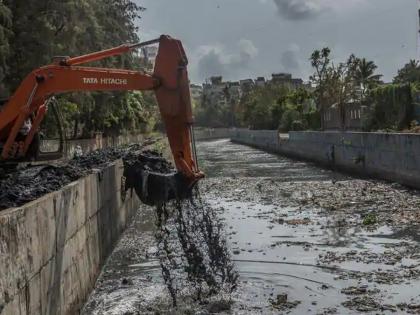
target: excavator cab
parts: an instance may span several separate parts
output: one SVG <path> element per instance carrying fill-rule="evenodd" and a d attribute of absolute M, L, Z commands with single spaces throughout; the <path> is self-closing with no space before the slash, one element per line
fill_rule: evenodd
<path fill-rule="evenodd" d="M 65 140 L 60 109 L 55 99 L 53 97 L 46 102 L 47 109 L 49 109 L 47 119 L 44 123 L 49 125 L 49 130 L 54 129 L 56 133 L 53 135 L 48 133 L 48 130 L 44 129 L 40 125 L 40 129 L 36 131 L 25 155 L 23 156 L 0 160 L 0 168 L 11 168 L 16 167 L 19 163 L 24 162 L 49 161 L 57 160 L 63 158 L 65 145 Z M 34 116 L 30 115 L 26 119 L 17 134 L 16 138 L 16 142 L 12 151 L 17 152 L 20 143 L 22 143 L 28 134 L 34 121 Z M 0 112 L 3 105 L 7 103 L 7 100 L 0 101 Z M 5 142 L 0 140 L 0 152 L 3 149 Z"/>
<path fill-rule="evenodd" d="M 55 98 L 50 98 L 46 103 L 48 107 L 48 111 L 45 124 L 41 124 L 39 132 L 35 134 L 33 142 L 36 142 L 33 146 L 33 153 L 29 152 L 28 157 L 38 161 L 50 161 L 60 159 L 64 157 L 64 151 L 66 142 L 64 130 L 62 122 L 63 122 L 62 116 L 58 102 Z M 45 128 L 48 123 L 49 128 Z"/>

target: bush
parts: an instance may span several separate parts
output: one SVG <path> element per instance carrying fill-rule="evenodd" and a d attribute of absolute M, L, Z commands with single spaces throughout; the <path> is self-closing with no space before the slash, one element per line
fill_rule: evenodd
<path fill-rule="evenodd" d="M 293 122 L 298 121 L 301 119 L 300 114 L 298 111 L 291 109 L 289 109 L 285 111 L 281 119 L 279 129 L 281 131 L 287 132 L 288 131 L 293 130 L 292 127 Z"/>
<path fill-rule="evenodd" d="M 312 130 L 320 130 L 321 128 L 321 115 L 319 111 L 318 110 L 314 110 L 314 111 L 304 114 L 304 120 L 305 120 L 307 125 L 307 129 Z"/>
<path fill-rule="evenodd" d="M 369 130 L 401 130 L 409 127 L 409 123 L 413 120 L 413 112 L 412 87 L 408 84 L 403 85 L 393 84 L 391 85 L 378 87 L 370 92 L 368 100 L 372 105 L 370 118 L 369 121 L 364 129 Z"/>
<path fill-rule="evenodd" d="M 294 120 L 291 125 L 291 130 L 294 131 L 301 131 L 307 129 L 306 121 L 300 120 Z"/>

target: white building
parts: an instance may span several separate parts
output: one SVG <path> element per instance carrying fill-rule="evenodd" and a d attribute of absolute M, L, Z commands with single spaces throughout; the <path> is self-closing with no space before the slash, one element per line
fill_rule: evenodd
<path fill-rule="evenodd" d="M 194 101 L 199 102 L 201 102 L 203 94 L 203 86 L 201 85 L 191 84 L 190 87 L 191 97 Z"/>

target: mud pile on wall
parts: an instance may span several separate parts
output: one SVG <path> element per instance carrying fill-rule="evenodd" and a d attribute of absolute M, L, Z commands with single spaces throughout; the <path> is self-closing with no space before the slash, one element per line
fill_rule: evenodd
<path fill-rule="evenodd" d="M 14 171 L 5 175 L 0 178 L 0 210 L 20 206 L 36 199 L 46 194 L 60 189 L 68 184 L 93 172 L 94 169 L 101 169 L 110 163 L 122 157 L 127 152 L 128 148 L 107 148 L 109 149 L 97 150 L 73 159 L 66 163 L 54 165 L 46 165 L 28 166 Z"/>

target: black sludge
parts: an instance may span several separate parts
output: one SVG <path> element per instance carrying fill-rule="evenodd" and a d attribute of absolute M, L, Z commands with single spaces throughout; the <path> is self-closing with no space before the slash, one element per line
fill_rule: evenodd
<path fill-rule="evenodd" d="M 60 189 L 68 184 L 92 173 L 94 169 L 101 169 L 105 167 L 110 163 L 120 158 L 125 154 L 127 149 L 119 148 L 108 148 L 94 151 L 73 159 L 67 162 L 54 165 L 30 165 L 21 169 L 7 170 L 0 178 L 0 211 L 8 208 L 21 206 L 46 194 Z"/>
<path fill-rule="evenodd" d="M 156 235 L 158 246 L 158 255 L 163 277 L 173 302 L 173 306 L 177 306 L 180 300 L 192 299 L 191 303 L 208 301 L 213 298 L 222 299 L 228 298 L 237 286 L 238 274 L 235 269 L 227 245 L 224 225 L 213 208 L 203 201 L 198 194 L 191 200 L 180 202 L 172 202 L 157 208 Z"/>

